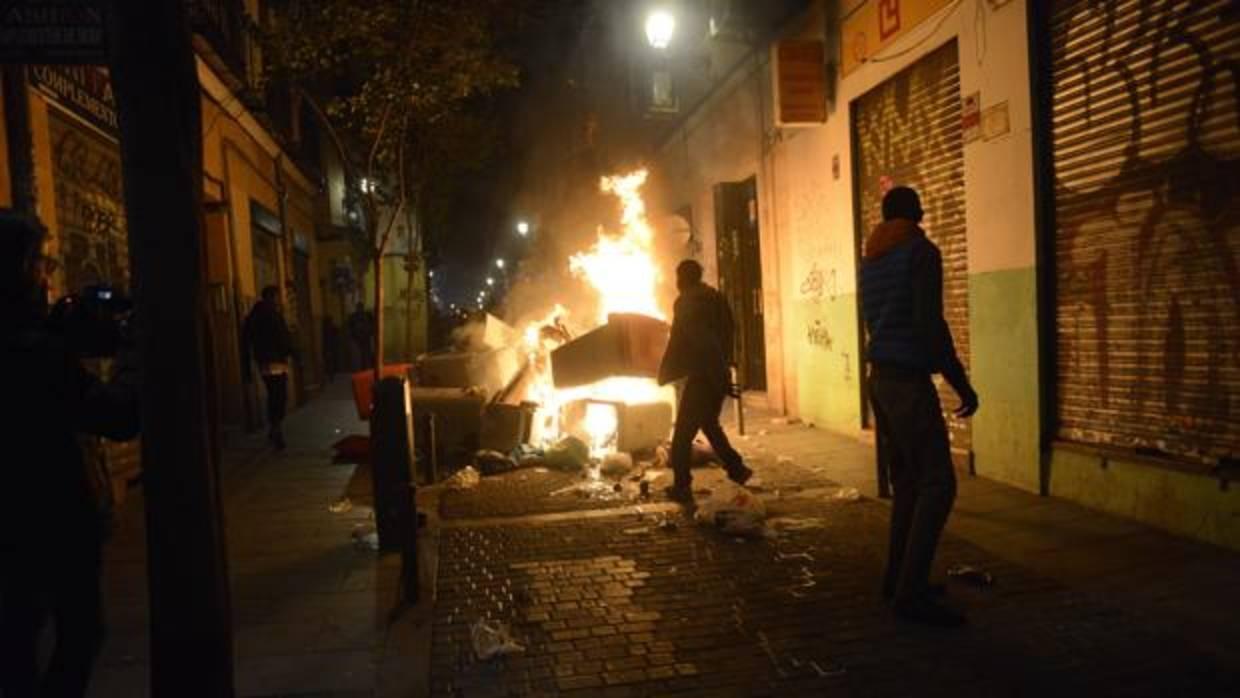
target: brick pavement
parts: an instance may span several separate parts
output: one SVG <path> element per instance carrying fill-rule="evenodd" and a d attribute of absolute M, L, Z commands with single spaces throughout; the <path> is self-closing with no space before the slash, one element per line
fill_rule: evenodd
<path fill-rule="evenodd" d="M 1075 590 L 997 558 L 954 536 L 944 543 L 939 567 L 961 561 L 982 566 L 997 575 L 998 585 L 983 591 L 953 585 L 951 595 L 970 610 L 972 627 L 954 633 L 897 625 L 875 594 L 881 572 L 885 508 L 873 502 L 845 502 L 813 494 L 782 497 L 773 502 L 773 516 L 795 516 L 812 526 L 785 530 L 774 540 L 740 541 L 684 520 L 673 530 L 648 526 L 650 518 L 630 515 L 584 521 L 456 527 L 442 532 L 432 659 L 432 694 L 448 696 L 533 695 L 660 695 L 1084 695 L 1224 695 L 1240 683 L 1212 657 L 1100 597 Z M 488 663 L 474 659 L 469 638 L 469 625 L 479 617 L 506 620 L 528 651 Z"/>

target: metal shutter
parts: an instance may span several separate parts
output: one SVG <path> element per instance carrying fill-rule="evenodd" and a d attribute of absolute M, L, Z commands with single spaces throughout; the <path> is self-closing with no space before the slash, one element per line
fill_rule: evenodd
<path fill-rule="evenodd" d="M 1051 15 L 1052 143 L 1055 184 L 1055 278 L 1058 434 L 1061 438 L 1207 462 L 1240 455 L 1240 113 L 1240 9 L 1226 0 L 1175 3 L 1130 1 L 1060 2 Z"/>
<path fill-rule="evenodd" d="M 963 364 L 969 365 L 967 249 L 964 207 L 963 154 L 957 42 L 951 41 L 853 102 L 852 108 L 858 237 L 860 241 L 881 219 L 881 199 L 890 186 L 907 185 L 919 191 L 926 214 L 923 227 L 942 253 L 944 278 L 944 312 Z M 939 389 L 954 451 L 971 451 L 970 423 L 950 414 L 958 400 L 951 388 L 940 380 Z"/>

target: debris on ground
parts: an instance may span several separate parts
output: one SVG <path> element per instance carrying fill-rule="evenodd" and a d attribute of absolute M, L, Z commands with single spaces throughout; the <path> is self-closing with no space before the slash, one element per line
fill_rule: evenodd
<path fill-rule="evenodd" d="M 813 530 L 825 528 L 825 522 L 822 518 L 809 517 L 787 516 L 773 517 L 767 521 L 768 526 L 776 532 Z"/>
<path fill-rule="evenodd" d="M 471 466 L 466 466 L 443 481 L 443 486 L 447 489 L 460 490 L 467 489 L 471 489 L 478 486 L 481 480 L 479 472 Z"/>
<path fill-rule="evenodd" d="M 994 585 L 994 578 L 992 574 L 974 566 L 963 564 L 958 564 L 948 569 L 947 574 L 948 577 L 977 587 L 988 587 Z"/>
<path fill-rule="evenodd" d="M 492 476 L 509 472 L 518 468 L 518 464 L 513 458 L 494 450 L 485 449 L 475 452 L 475 463 L 482 476 Z"/>
<path fill-rule="evenodd" d="M 776 466 L 790 466 L 794 465 L 794 461 L 791 457 L 784 455 L 779 455 L 776 459 Z"/>
<path fill-rule="evenodd" d="M 338 514 L 342 513 L 346 513 L 352 510 L 353 506 L 351 499 L 347 496 L 344 496 L 339 499 L 331 503 L 328 508 L 330 512 Z"/>
<path fill-rule="evenodd" d="M 717 527 L 723 534 L 746 537 L 759 537 L 764 535 L 764 524 L 766 516 L 766 507 L 762 500 L 752 492 L 744 487 L 725 481 L 714 488 L 707 499 L 699 505 L 695 517 L 698 522 Z"/>
<path fill-rule="evenodd" d="M 603 476 L 615 479 L 621 478 L 632 471 L 634 463 L 631 455 L 624 452 L 616 452 L 605 455 L 601 462 L 600 471 Z"/>
<path fill-rule="evenodd" d="M 471 638 L 475 654 L 479 660 L 488 660 L 494 657 L 524 652 L 525 648 L 513 639 L 506 624 L 498 621 L 489 621 L 485 619 L 480 619 L 471 625 Z"/>
<path fill-rule="evenodd" d="M 842 487 L 833 494 L 833 499 L 849 502 L 856 502 L 861 500 L 862 496 L 859 490 L 854 487 Z"/>
<path fill-rule="evenodd" d="M 567 472 L 576 472 L 581 470 L 589 463 L 589 448 L 582 440 L 570 435 L 563 438 L 546 450 L 544 460 L 547 467 Z"/>
<path fill-rule="evenodd" d="M 355 547 L 362 550 L 375 551 L 379 550 L 379 538 L 374 525 L 370 524 L 358 524 L 353 529 L 351 535 Z"/>
<path fill-rule="evenodd" d="M 538 468 L 546 465 L 546 459 L 544 450 L 535 446 L 528 444 L 521 444 L 512 452 L 511 457 L 515 461 L 522 467 L 533 467 Z"/>
<path fill-rule="evenodd" d="M 692 448 L 690 456 L 690 466 L 694 468 L 703 467 L 708 465 L 722 463 L 712 446 L 707 442 L 700 439 L 695 439 L 692 443 Z"/>
<path fill-rule="evenodd" d="M 623 497 L 622 486 L 609 480 L 601 479 L 594 477 L 586 477 L 580 481 L 552 491 L 549 496 L 559 496 L 567 494 L 571 494 L 583 499 L 606 500 L 615 500 Z"/>

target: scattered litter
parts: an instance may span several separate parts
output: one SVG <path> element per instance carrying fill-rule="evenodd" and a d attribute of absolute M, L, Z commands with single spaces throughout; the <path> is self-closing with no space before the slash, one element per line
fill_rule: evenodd
<path fill-rule="evenodd" d="M 525 648 L 513 639 L 506 624 L 499 622 L 490 622 L 485 619 L 478 619 L 471 627 L 471 638 L 476 656 L 481 660 L 488 660 L 494 657 L 524 652 Z"/>
<path fill-rule="evenodd" d="M 801 422 L 800 418 L 794 417 L 775 417 L 770 420 L 771 425 L 793 425 L 800 424 Z"/>
<path fill-rule="evenodd" d="M 820 518 L 811 517 L 781 516 L 769 520 L 768 525 L 773 529 L 777 531 L 799 531 L 819 529 L 825 528 L 825 521 Z"/>
<path fill-rule="evenodd" d="M 593 478 L 588 478 L 552 491 L 549 496 L 558 496 L 571 494 L 583 499 L 608 500 L 618 499 L 623 496 L 620 490 L 615 489 L 616 485 L 610 482 Z"/>
<path fill-rule="evenodd" d="M 639 484 L 639 494 L 640 498 L 644 499 L 648 499 L 650 496 L 650 485 L 649 481 L 642 479 Z"/>
<path fill-rule="evenodd" d="M 630 472 L 633 468 L 633 459 L 630 454 L 622 452 L 614 452 L 606 455 L 602 460 L 600 471 L 603 476 L 615 479 L 621 478 Z"/>
<path fill-rule="evenodd" d="M 656 529 L 670 532 L 678 529 L 679 525 L 674 517 L 666 515 L 663 515 L 655 519 L 655 527 Z"/>
<path fill-rule="evenodd" d="M 478 486 L 481 478 L 479 472 L 471 466 L 466 466 L 459 470 L 443 482 L 445 488 L 457 490 L 466 489 L 470 489 Z"/>
<path fill-rule="evenodd" d="M 722 532 L 728 535 L 757 537 L 764 535 L 764 522 L 766 515 L 766 507 L 762 500 L 746 488 L 729 482 L 725 482 L 716 487 L 698 508 L 695 517 L 699 522 L 715 526 Z"/>
<path fill-rule="evenodd" d="M 640 535 L 650 533 L 652 529 L 650 526 L 640 526 L 622 529 L 622 533 L 628 535 Z"/>
<path fill-rule="evenodd" d="M 690 463 L 691 467 L 700 467 L 721 462 L 718 456 L 709 443 L 701 440 L 694 440 L 692 443 L 692 448 L 690 456 Z"/>
<path fill-rule="evenodd" d="M 776 457 L 776 466 L 789 466 L 794 465 L 794 460 L 790 457 L 785 455 L 781 455 Z"/>
<path fill-rule="evenodd" d="M 571 435 L 563 438 L 552 446 L 546 451 L 544 461 L 547 466 L 553 469 L 570 472 L 576 472 L 582 470 L 589 461 L 589 449 L 583 441 Z"/>
<path fill-rule="evenodd" d="M 951 567 L 947 572 L 947 577 L 978 587 L 988 587 L 994 584 L 994 579 L 993 575 L 979 568 L 970 565 L 961 564 Z"/>
<path fill-rule="evenodd" d="M 369 524 L 358 524 L 353 529 L 351 535 L 355 547 L 362 550 L 375 551 L 379 550 L 379 538 L 376 530 L 374 526 Z"/>
<path fill-rule="evenodd" d="M 853 502 L 859 501 L 863 498 L 860 492 L 856 487 L 843 487 L 837 490 L 833 496 L 834 499 L 842 501 Z"/>
<path fill-rule="evenodd" d="M 328 508 L 331 513 L 347 513 L 354 507 L 350 497 L 344 496 L 330 504 Z"/>
<path fill-rule="evenodd" d="M 482 475 L 491 476 L 509 472 L 518 468 L 518 463 L 512 458 L 497 451 L 484 449 L 476 452 L 475 461 L 478 469 Z"/>

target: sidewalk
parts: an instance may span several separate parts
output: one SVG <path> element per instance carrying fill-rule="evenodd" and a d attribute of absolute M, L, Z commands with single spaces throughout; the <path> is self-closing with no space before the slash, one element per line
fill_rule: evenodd
<path fill-rule="evenodd" d="M 266 448 L 261 435 L 227 451 L 222 476 L 232 594 L 237 696 L 426 696 L 425 668 L 412 658 L 428 655 L 424 620 L 430 604 L 404 609 L 392 622 L 388 619 L 398 601 L 399 556 L 356 548 L 350 535 L 355 525 L 369 522 L 370 485 L 366 469 L 350 464 L 332 464 L 331 444 L 349 434 L 367 434 L 367 426 L 358 420 L 345 382 L 339 378 L 324 394 L 289 416 L 285 426 L 289 449 L 277 455 Z M 105 554 L 105 596 L 109 633 L 89 695 L 101 697 L 138 698 L 148 695 L 147 601 L 142 497 L 139 490 L 124 506 L 122 521 Z M 346 513 L 331 513 L 327 506 L 347 493 L 356 506 Z M 426 599 L 433 584 L 428 576 L 423 583 Z"/>

